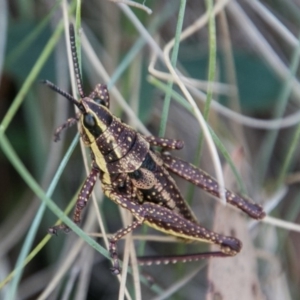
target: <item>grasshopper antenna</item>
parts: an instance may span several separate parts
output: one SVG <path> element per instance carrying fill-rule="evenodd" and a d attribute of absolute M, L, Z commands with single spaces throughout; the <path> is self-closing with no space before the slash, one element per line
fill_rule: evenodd
<path fill-rule="evenodd" d="M 70 40 L 70 44 L 72 56 L 73 63 L 74 69 L 77 85 L 77 87 L 80 97 L 83 98 L 85 97 L 83 92 L 82 83 L 82 79 L 79 67 L 78 58 L 76 48 L 75 37 L 75 33 L 73 24 L 70 24 L 69 27 Z"/>
<path fill-rule="evenodd" d="M 42 83 L 46 85 L 53 90 L 65 98 L 72 103 L 77 106 L 79 110 L 83 113 L 85 112 L 85 109 L 82 104 L 73 97 L 73 96 L 66 92 L 62 90 L 54 84 L 51 82 L 47 80 L 41 80 L 41 84 Z"/>

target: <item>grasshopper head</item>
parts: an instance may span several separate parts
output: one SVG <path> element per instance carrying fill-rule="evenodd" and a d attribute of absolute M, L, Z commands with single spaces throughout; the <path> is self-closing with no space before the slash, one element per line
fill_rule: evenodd
<path fill-rule="evenodd" d="M 80 112 L 80 121 L 82 130 L 82 134 L 84 142 L 88 145 L 94 142 L 110 125 L 112 123 L 113 117 L 108 108 L 109 102 L 108 93 L 105 86 L 101 85 L 97 85 L 94 91 L 89 97 L 84 97 L 77 100 L 71 95 L 63 91 L 55 85 L 47 80 L 45 80 L 42 82 L 64 97 L 70 102 L 77 106 Z M 106 92 L 103 97 L 103 93 L 98 93 L 96 89 L 100 87 Z"/>
<path fill-rule="evenodd" d="M 78 107 L 82 105 L 80 120 L 82 127 L 82 135 L 83 133 L 85 143 L 88 144 L 92 143 L 96 139 L 109 127 L 113 120 L 113 116 L 105 105 L 105 103 L 98 103 L 93 99 L 88 97 L 84 97 L 79 103 Z"/>

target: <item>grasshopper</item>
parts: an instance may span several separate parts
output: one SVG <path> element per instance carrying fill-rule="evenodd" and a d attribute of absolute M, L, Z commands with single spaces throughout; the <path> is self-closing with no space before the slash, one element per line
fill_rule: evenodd
<path fill-rule="evenodd" d="M 242 243 L 236 238 L 216 233 L 201 226 L 183 197 L 170 173 L 176 174 L 213 195 L 220 198 L 219 186 L 216 180 L 203 171 L 189 163 L 171 155 L 166 151 L 183 149 L 183 141 L 158 137 L 142 135 L 115 116 L 109 111 L 110 101 L 109 94 L 105 85 L 97 84 L 94 90 L 87 96 L 83 93 L 82 82 L 75 44 L 75 35 L 72 23 L 69 28 L 70 34 L 70 44 L 78 91 L 80 96 L 78 100 L 49 81 L 43 81 L 47 86 L 64 97 L 79 109 L 77 116 L 68 120 L 56 130 L 55 139 L 57 141 L 62 130 L 78 122 L 80 123 L 81 138 L 86 146 L 91 149 L 92 165 L 91 170 L 79 193 L 74 213 L 73 220 L 76 224 L 80 223 L 82 211 L 86 205 L 98 177 L 104 194 L 118 205 L 130 211 L 134 217 L 132 224 L 117 231 L 109 241 L 109 250 L 112 261 L 112 274 L 120 274 L 120 269 L 116 244 L 118 240 L 144 223 L 160 231 L 185 241 L 204 242 L 219 245 L 220 251 L 165 257 L 140 257 L 138 260 L 140 264 L 144 264 L 195 261 L 200 259 L 212 257 L 228 257 L 236 255 L 241 249 Z M 226 199 L 228 203 L 240 209 L 254 219 L 261 219 L 266 215 L 261 206 L 228 190 L 225 190 Z M 59 229 L 67 232 L 71 229 L 63 224 L 49 229 L 49 233 L 56 234 Z M 156 146 L 163 148 L 160 152 L 153 150 Z"/>

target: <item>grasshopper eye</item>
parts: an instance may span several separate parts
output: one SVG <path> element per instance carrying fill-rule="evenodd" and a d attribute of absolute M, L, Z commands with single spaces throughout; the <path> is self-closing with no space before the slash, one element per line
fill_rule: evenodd
<path fill-rule="evenodd" d="M 94 98 L 95 99 L 93 99 L 95 103 L 96 101 L 96 103 L 101 105 L 106 106 L 106 104 L 105 100 L 104 100 L 100 98 Z"/>
<path fill-rule="evenodd" d="M 95 120 L 94 116 L 88 113 L 84 115 L 84 123 L 85 127 L 87 127 L 89 129 L 93 128 L 96 124 L 96 120 Z"/>
<path fill-rule="evenodd" d="M 89 130 L 94 137 L 98 137 L 102 132 L 101 128 L 98 126 L 95 118 L 92 114 L 88 113 L 87 112 L 84 116 L 83 123 L 85 127 Z"/>

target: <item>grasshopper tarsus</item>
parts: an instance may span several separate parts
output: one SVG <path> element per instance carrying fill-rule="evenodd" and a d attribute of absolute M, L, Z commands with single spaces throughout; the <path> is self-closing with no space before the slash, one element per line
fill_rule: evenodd
<path fill-rule="evenodd" d="M 54 227 L 49 227 L 51 228 L 48 228 L 47 232 L 52 235 L 56 235 L 57 236 L 58 229 Z"/>
<path fill-rule="evenodd" d="M 57 236 L 59 231 L 63 231 L 64 233 L 68 233 L 72 230 L 69 227 L 64 224 L 62 224 L 55 226 L 51 227 L 48 229 L 48 233 L 52 235 L 56 235 Z"/>
<path fill-rule="evenodd" d="M 121 269 L 117 267 L 111 267 L 110 270 L 113 275 L 117 276 L 121 274 Z"/>
<path fill-rule="evenodd" d="M 119 275 L 121 272 L 121 270 L 118 257 L 116 246 L 116 241 L 112 239 L 109 239 L 109 250 L 110 256 L 112 260 L 112 267 L 110 269 L 112 274 L 115 275 Z"/>

